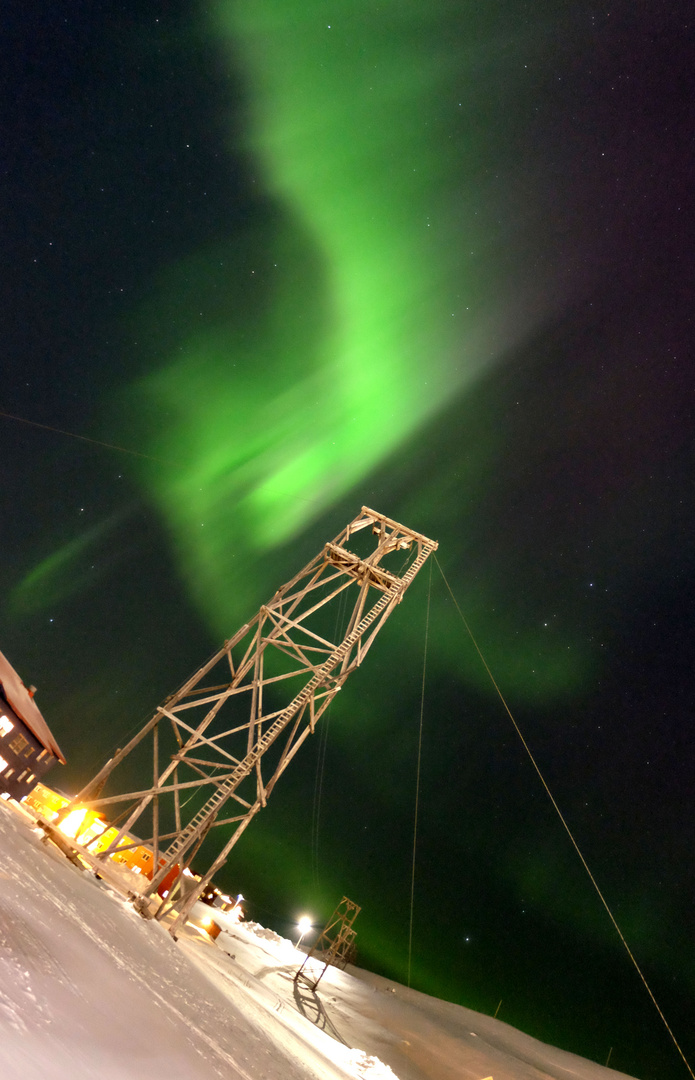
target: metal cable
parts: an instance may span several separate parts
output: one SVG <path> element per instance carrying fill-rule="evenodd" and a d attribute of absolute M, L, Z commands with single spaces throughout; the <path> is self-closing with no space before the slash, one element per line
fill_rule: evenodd
<path fill-rule="evenodd" d="M 659 1015 L 675 1047 L 683 1061 L 691 1077 L 695 1080 L 695 1074 L 665 1017 L 603 894 L 562 813 L 502 693 L 462 612 L 445 575 L 438 561 L 434 555 L 439 571 L 471 640 L 509 718 L 577 854 L 624 947 Z"/>
<path fill-rule="evenodd" d="M 432 562 L 430 565 L 426 617 L 420 711 L 416 777 L 415 805 L 413 839 L 409 926 L 407 986 L 411 985 L 412 940 L 413 934 L 415 877 L 420 785 L 422 740 L 424 711 L 426 671 L 432 575 Z"/>

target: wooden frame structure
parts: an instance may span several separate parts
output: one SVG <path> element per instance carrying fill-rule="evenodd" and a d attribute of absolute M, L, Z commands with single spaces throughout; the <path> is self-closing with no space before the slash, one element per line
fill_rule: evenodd
<path fill-rule="evenodd" d="M 102 811 L 120 830 L 107 850 L 95 854 L 75 840 L 74 850 L 97 870 L 116 848 L 128 845 L 136 830 L 153 852 L 153 877 L 139 879 L 130 894 L 137 909 L 146 917 L 159 917 L 176 908 L 173 935 L 258 811 L 264 806 L 276 783 L 352 671 L 362 663 L 378 632 L 438 543 L 364 506 L 358 516 L 290 581 L 172 696 L 159 706 L 149 721 L 94 777 L 63 812 L 85 806 Z M 198 882 L 182 876 L 213 829 L 231 827 L 209 869 Z M 114 771 L 136 750 L 139 773 L 152 779 L 138 789 L 107 794 Z M 158 907 L 152 901 L 166 891 L 166 903 Z M 130 761 L 129 776 L 135 775 L 136 761 Z"/>
<path fill-rule="evenodd" d="M 311 991 L 315 991 L 329 965 L 344 970 L 353 955 L 356 932 L 353 925 L 362 908 L 344 895 L 341 901 L 326 924 L 318 940 L 308 953 L 294 977 L 294 983 L 301 982 L 307 985 Z M 323 965 L 317 973 L 312 964 L 312 959 Z"/>

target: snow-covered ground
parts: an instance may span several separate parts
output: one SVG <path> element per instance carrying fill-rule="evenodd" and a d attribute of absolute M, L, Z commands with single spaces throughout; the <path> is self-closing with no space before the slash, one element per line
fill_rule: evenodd
<path fill-rule="evenodd" d="M 160 924 L 143 921 L 124 900 L 48 846 L 16 810 L 0 802 L 0 1077 L 4 1080 L 133 1080 L 145 1076 L 150 1080 L 346 1080 L 486 1080 L 607 1080 L 624 1075 L 545 1045 L 496 1020 L 419 993 L 359 969 L 328 970 L 315 993 L 292 979 L 303 957 L 291 943 L 258 926 L 226 922 L 223 913 L 213 912 L 223 930 L 215 943 L 190 926 L 176 943 Z"/>

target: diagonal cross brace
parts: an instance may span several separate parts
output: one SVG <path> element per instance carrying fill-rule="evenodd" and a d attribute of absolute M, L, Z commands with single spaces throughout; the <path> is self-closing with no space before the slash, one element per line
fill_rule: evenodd
<path fill-rule="evenodd" d="M 317 691 L 329 681 L 331 673 L 346 656 L 380 615 L 388 608 L 399 602 L 403 593 L 436 545 L 432 543 L 423 546 L 418 556 L 402 579 L 395 579 L 388 591 L 384 593 L 368 613 L 331 654 L 312 678 L 261 737 L 252 749 L 196 814 L 166 852 L 164 864 L 154 876 L 144 895 L 153 894 L 180 859 L 201 836 L 208 831 L 217 814 L 239 785 L 251 772 L 257 763 L 291 721 Z M 351 667 L 340 673 L 333 691 L 338 691 L 352 669 Z M 352 666 L 358 666 L 364 654 L 365 649 Z"/>

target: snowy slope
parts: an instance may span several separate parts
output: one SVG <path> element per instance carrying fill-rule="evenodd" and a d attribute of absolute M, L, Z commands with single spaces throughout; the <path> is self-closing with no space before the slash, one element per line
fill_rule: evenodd
<path fill-rule="evenodd" d="M 292 981 L 301 957 L 290 943 L 254 925 L 223 924 L 224 915 L 214 912 L 223 929 L 215 944 L 191 928 L 175 943 L 161 925 L 143 920 L 90 874 L 80 872 L 42 840 L 17 811 L 0 802 L 0 1080 L 93 1080 L 123 1080 L 145 1076 L 150 1080 L 238 1080 L 343 1080 L 347 1077 L 382 1080 L 497 1080 L 606 1080 L 623 1075 L 545 1045 L 493 1019 L 429 997 L 354 968 L 341 972 L 329 969 L 315 994 Z"/>

